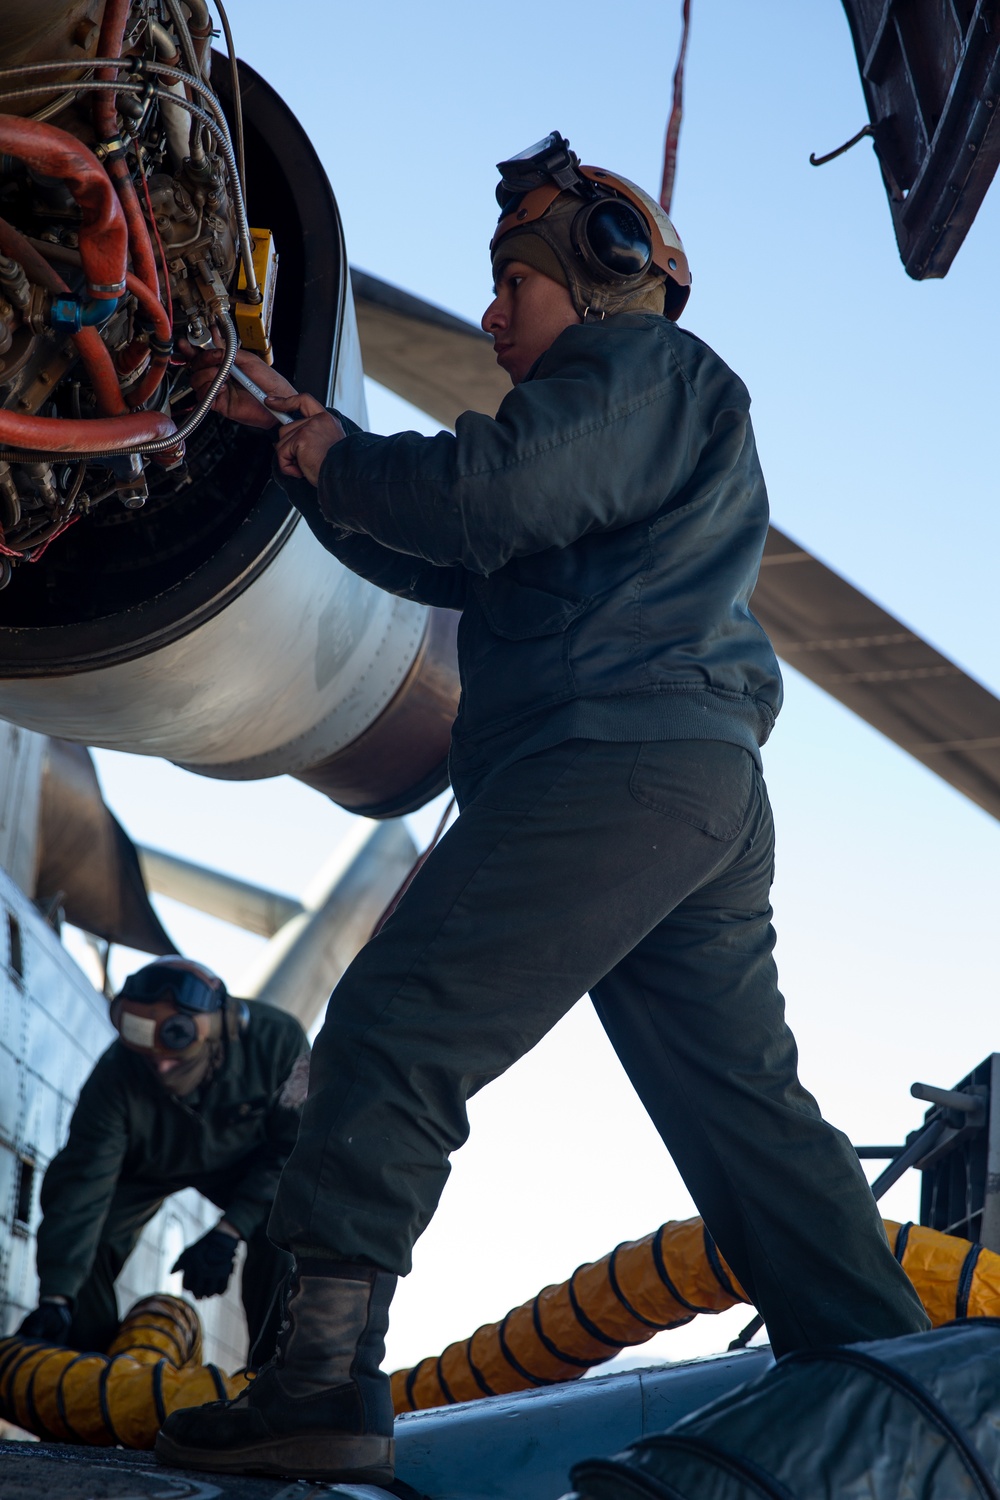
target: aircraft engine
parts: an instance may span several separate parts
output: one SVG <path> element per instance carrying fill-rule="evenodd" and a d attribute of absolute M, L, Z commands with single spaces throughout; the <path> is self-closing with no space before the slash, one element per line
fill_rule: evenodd
<path fill-rule="evenodd" d="M 205 0 L 6 0 L 0 62 L 0 716 L 73 741 L 162 756 L 208 776 L 240 780 L 291 772 L 352 810 L 385 817 L 418 805 L 445 785 L 448 736 L 457 698 L 453 616 L 387 596 L 343 568 L 320 547 L 271 477 L 271 438 L 221 420 L 192 392 L 181 341 L 225 349 L 220 384 L 238 342 L 273 359 L 293 382 L 365 420 L 360 353 L 340 218 L 326 175 L 302 127 L 274 91 L 244 64 L 211 51 L 212 20 Z"/>

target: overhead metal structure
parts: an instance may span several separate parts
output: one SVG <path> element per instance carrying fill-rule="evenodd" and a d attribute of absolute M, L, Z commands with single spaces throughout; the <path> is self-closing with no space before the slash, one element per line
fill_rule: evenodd
<path fill-rule="evenodd" d="M 772 526 L 752 606 L 782 658 L 981 807 L 1000 819 L 1000 700 L 913 631 L 789 537 Z M 364 273 L 351 270 L 365 370 L 376 379 L 447 426 L 471 404 L 491 415 L 511 385 L 494 363 L 491 341 L 470 323 Z"/>
<path fill-rule="evenodd" d="M 219 919 L 266 938 L 271 938 L 289 921 L 302 914 L 305 908 L 299 900 L 182 858 L 168 852 L 138 845 L 136 851 L 147 890 L 172 898 Z"/>
<path fill-rule="evenodd" d="M 178 951 L 150 904 L 134 845 L 104 801 L 93 760 L 85 746 L 50 738 L 45 745 L 42 776 L 38 860 L 35 889 L 38 904 L 58 906 L 70 922 L 105 940 L 155 954 Z"/>
<path fill-rule="evenodd" d="M 1000 126 L 997 121 L 1000 92 L 1000 14 L 991 0 L 843 0 L 852 34 L 874 142 L 890 204 L 900 254 L 907 273 L 918 280 L 945 276 L 973 221 L 1000 162 Z"/>

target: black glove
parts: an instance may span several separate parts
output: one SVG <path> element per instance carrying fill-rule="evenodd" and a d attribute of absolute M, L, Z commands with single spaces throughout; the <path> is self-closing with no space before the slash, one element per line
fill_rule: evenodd
<path fill-rule="evenodd" d="M 67 1346 L 72 1319 L 72 1312 L 69 1304 L 44 1299 L 36 1309 L 29 1313 L 18 1328 L 18 1335 L 23 1338 L 40 1341 L 50 1345 L 59 1346 Z"/>
<path fill-rule="evenodd" d="M 192 1293 L 197 1300 L 223 1293 L 227 1288 L 239 1242 L 238 1237 L 217 1228 L 211 1230 L 195 1243 L 184 1250 L 172 1267 L 172 1272 L 183 1271 L 183 1288 Z"/>

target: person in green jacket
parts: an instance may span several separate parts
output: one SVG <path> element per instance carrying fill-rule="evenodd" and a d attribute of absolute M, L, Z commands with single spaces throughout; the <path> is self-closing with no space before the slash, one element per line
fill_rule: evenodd
<path fill-rule="evenodd" d="M 41 1192 L 42 1221 L 36 1238 L 41 1301 L 20 1326 L 21 1335 L 89 1351 L 104 1351 L 119 1328 L 114 1285 L 143 1228 L 169 1195 L 192 1186 L 223 1212 L 219 1223 L 181 1254 L 172 1270 L 183 1272 L 183 1287 L 199 1299 L 226 1291 L 240 1241 L 247 1244 L 241 1291 L 252 1349 L 267 1324 L 273 1339 L 278 1317 L 277 1289 L 290 1268 L 290 1256 L 267 1239 L 266 1226 L 281 1170 L 295 1142 L 307 1081 L 309 1046 L 297 1020 L 271 1006 L 232 998 L 221 980 L 204 965 L 168 955 L 131 974 L 111 1004 L 111 1017 L 119 1033 L 85 1082 L 71 1120 L 67 1143 L 48 1165 Z"/>
<path fill-rule="evenodd" d="M 299 414 L 277 441 L 280 480 L 318 538 L 341 562 L 388 591 L 461 612 L 458 643 L 462 691 L 449 764 L 461 813 L 384 926 L 340 979 L 317 1042 L 299 1139 L 280 1182 L 269 1231 L 296 1259 L 276 1356 L 236 1402 L 172 1414 L 156 1442 L 162 1461 L 192 1467 L 385 1482 L 392 1474 L 392 1407 L 381 1363 L 390 1298 L 468 1132 L 466 1100 L 524 1054 L 586 993 L 685 1181 L 715 1243 L 766 1321 L 774 1352 L 912 1333 L 930 1326 L 912 1286 L 893 1257 L 856 1153 L 801 1085 L 772 955 L 773 830 L 760 755 L 781 703 L 780 673 L 769 640 L 750 610 L 769 514 L 743 382 L 700 339 L 676 325 L 691 282 L 682 244 L 660 207 L 628 180 L 581 164 L 558 133 L 500 167 L 500 218 L 491 246 L 496 295 L 482 322 L 513 385 L 494 418 L 467 411 L 450 434 L 373 436 L 292 387 L 260 362 L 239 356 L 277 411 Z M 260 427 L 275 421 L 252 397 L 228 385 L 218 409 Z M 213 369 L 210 355 L 195 380 L 203 389 Z"/>

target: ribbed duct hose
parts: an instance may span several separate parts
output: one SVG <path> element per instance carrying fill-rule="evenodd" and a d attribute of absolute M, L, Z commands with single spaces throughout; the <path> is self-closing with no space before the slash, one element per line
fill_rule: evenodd
<path fill-rule="evenodd" d="M 747 1299 L 699 1218 L 669 1223 L 640 1241 L 623 1244 L 600 1261 L 580 1267 L 566 1283 L 547 1288 L 497 1323 L 483 1326 L 469 1338 L 391 1378 L 396 1413 L 466 1401 L 576 1379 L 589 1368 L 663 1330 L 687 1323 L 699 1312 L 716 1313 Z M 12 1337 L 0 1341 L 0 1416 L 46 1440 L 149 1449 L 165 1417 L 174 1410 L 234 1396 L 248 1383 L 242 1371 L 230 1377 L 213 1365 L 201 1365 L 201 1331 L 196 1312 L 179 1298 L 165 1295 L 143 1298 L 130 1310 L 107 1354 L 87 1354 Z M 934 1327 L 955 1319 L 1000 1316 L 1000 1257 L 978 1245 L 919 1226 L 885 1221 L 890 1244 L 916 1288 Z"/>
<path fill-rule="evenodd" d="M 762 1375 L 660 1432 L 647 1434 L 617 1456 L 584 1459 L 570 1468 L 573 1492 L 562 1500 L 756 1500 L 996 1500 L 1000 1494 L 1000 1321 L 986 1317 L 925 1332 L 837 1347 L 801 1349 L 785 1356 Z"/>
<path fill-rule="evenodd" d="M 463 1402 L 579 1378 L 588 1368 L 613 1358 L 624 1347 L 641 1344 L 660 1331 L 688 1323 L 698 1312 L 717 1313 L 748 1299 L 727 1266 L 700 1218 L 668 1223 L 642 1240 L 623 1244 L 600 1261 L 580 1267 L 566 1283 L 547 1288 L 496 1323 L 482 1326 L 469 1339 L 451 1344 L 443 1353 L 392 1375 L 393 1402 L 397 1413 Z M 1000 1256 L 968 1241 L 920 1226 L 884 1221 L 890 1244 L 917 1290 L 934 1327 L 961 1317 L 1000 1316 Z"/>
<path fill-rule="evenodd" d="M 140 1299 L 128 1314 L 107 1354 L 83 1353 L 12 1337 L 0 1341 L 0 1416 L 45 1440 L 150 1450 L 163 1419 L 174 1410 L 234 1396 L 245 1387 L 246 1377 L 242 1373 L 229 1377 L 212 1364 L 201 1365 L 201 1328 L 196 1312 L 185 1302 L 167 1294 Z"/>

